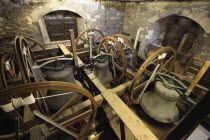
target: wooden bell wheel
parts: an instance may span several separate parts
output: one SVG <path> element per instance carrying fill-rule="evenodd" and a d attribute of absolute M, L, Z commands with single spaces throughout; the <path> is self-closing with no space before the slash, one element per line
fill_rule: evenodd
<path fill-rule="evenodd" d="M 30 112 L 34 112 L 33 113 L 35 117 L 31 117 L 32 120 L 24 120 L 24 118 L 21 114 L 17 112 L 18 107 L 14 108 L 14 110 L 10 110 L 10 112 L 6 112 L 13 118 L 18 117 L 20 118 L 20 122 L 22 127 L 21 130 L 26 131 L 30 129 L 32 127 L 38 124 L 47 123 L 51 124 L 49 128 L 50 134 L 50 136 L 57 134 L 60 130 L 59 125 L 66 130 L 66 131 L 62 130 L 65 132 L 73 136 L 78 139 L 80 138 L 88 131 L 96 116 L 97 110 L 97 105 L 95 100 L 91 94 L 85 89 L 77 85 L 65 82 L 51 81 L 44 81 L 46 82 L 42 82 L 30 83 L 6 89 L 0 91 L 0 93 L 4 98 L 0 99 L 1 106 L 12 102 L 11 97 L 21 97 L 23 101 L 28 103 L 32 103 L 24 106 L 28 106 L 30 108 Z M 32 100 L 34 102 L 31 102 L 31 98 L 29 101 L 29 96 L 31 97 L 31 93 L 33 92 L 34 93 L 38 91 L 45 91 L 47 90 L 63 90 L 75 93 L 75 95 L 61 108 L 55 113 L 50 116 L 45 116 L 41 113 L 39 111 L 37 107 L 36 106 L 35 102 L 37 102 L 37 99 L 32 96 Z M 78 110 L 74 111 L 74 106 L 77 106 L 73 104 L 79 100 L 82 96 L 85 97 L 90 100 L 91 104 L 92 104 L 91 108 L 81 111 Z M 75 123 L 77 123 L 84 119 L 84 117 L 88 119 L 87 123 L 77 132 L 73 132 L 75 125 Z M 55 122 L 55 119 L 58 124 L 58 125 L 54 125 L 52 126 L 52 122 Z M 3 137 L 5 136 L 0 136 L 0 138 Z M 25 99 L 27 98 L 28 100 Z"/>
<path fill-rule="evenodd" d="M 29 45 L 26 40 L 23 36 L 16 36 L 15 41 L 15 50 L 17 61 L 21 72 L 22 78 L 23 76 L 24 83 L 28 83 L 31 82 L 30 77 L 30 76 L 32 73 L 31 67 L 34 65 L 35 61 L 36 61 L 32 51 Z"/>
<path fill-rule="evenodd" d="M 117 76 L 115 80 L 118 82 L 120 82 L 124 77 L 126 71 L 127 65 L 127 61 L 125 55 L 121 46 L 120 42 L 117 41 L 117 39 L 111 36 L 110 36 L 103 38 L 100 43 L 98 49 L 97 53 L 100 54 L 106 53 L 111 54 L 114 59 L 114 63 L 115 63 L 114 65 L 116 69 L 118 69 L 121 73 L 121 74 Z"/>
<path fill-rule="evenodd" d="M 19 68 L 16 60 L 13 56 L 12 54 L 5 53 L 1 58 L 0 66 L 1 68 L 1 75 L 3 86 L 3 88 L 7 88 L 11 86 L 17 86 L 20 81 L 22 84 L 21 80 L 22 80 Z"/>
<path fill-rule="evenodd" d="M 46 50 L 44 45 L 43 45 L 39 42 L 27 36 L 24 36 L 24 38 L 27 42 L 29 46 L 32 51 L 35 50 L 40 50 L 41 48 L 42 52 L 41 50 L 42 54 L 36 55 L 35 56 L 35 60 L 39 59 L 40 58 L 47 58 L 48 56 L 48 54 Z"/>
<path fill-rule="evenodd" d="M 88 47 L 92 46 L 96 46 L 97 45 L 97 41 L 98 43 L 103 37 L 104 39 L 104 35 L 100 30 L 96 29 L 90 29 L 83 31 L 77 38 L 75 42 L 75 43 L 77 47 L 78 50 L 79 43 L 82 42 L 82 44 L 87 45 Z M 91 40 L 90 41 L 88 36 L 90 36 Z"/>
<path fill-rule="evenodd" d="M 141 66 L 138 70 L 135 77 L 134 78 L 132 82 L 132 84 L 130 90 L 130 101 L 134 103 L 136 103 L 136 100 L 134 96 L 135 93 L 146 85 L 147 81 L 142 83 L 139 83 L 141 75 L 145 72 L 150 73 L 151 75 L 151 71 L 148 71 L 146 68 L 151 64 L 156 62 L 156 66 L 159 62 L 160 66 L 158 72 L 166 73 L 171 71 L 174 65 L 175 60 L 177 55 L 175 49 L 171 47 L 165 47 L 160 49 L 159 49 L 146 59 L 146 60 Z M 166 56 L 162 59 L 158 59 L 159 56 L 159 58 L 163 56 L 165 55 Z"/>
<path fill-rule="evenodd" d="M 122 46 L 125 53 L 125 55 L 130 54 L 132 54 L 132 58 L 133 58 L 132 64 L 127 63 L 128 67 L 132 69 L 134 71 L 135 71 L 137 60 L 137 59 L 136 55 L 135 50 L 132 43 L 130 41 L 125 35 L 121 34 L 116 34 L 112 36 L 116 37 L 121 44 L 121 46 Z M 120 40 L 122 39 L 123 41 Z"/>

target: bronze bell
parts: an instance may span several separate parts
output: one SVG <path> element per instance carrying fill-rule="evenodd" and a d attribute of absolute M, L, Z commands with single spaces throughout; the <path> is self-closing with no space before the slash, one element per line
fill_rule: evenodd
<path fill-rule="evenodd" d="M 179 115 L 179 111 L 177 107 L 176 106 L 176 102 L 179 97 L 179 94 L 183 94 L 186 89 L 185 85 L 176 79 L 170 76 L 165 74 L 159 73 L 157 75 L 155 84 L 154 89 L 143 94 L 141 99 L 140 100 L 140 104 L 143 110 L 151 117 L 160 122 L 165 123 L 173 123 L 178 120 Z"/>
<path fill-rule="evenodd" d="M 72 67 L 67 67 L 63 70 L 59 71 L 55 71 L 51 70 L 46 73 L 46 75 L 49 81 L 62 81 L 71 83 L 76 84 L 76 81 L 74 77 Z M 70 100 L 74 95 L 75 97 L 75 93 L 71 93 L 73 94 L 69 94 L 61 96 L 60 96 L 49 98 L 46 99 L 46 102 L 49 108 L 50 109 L 54 110 L 58 110 Z M 69 92 L 70 91 L 60 90 L 48 90 L 47 95 L 48 96 L 60 94 Z"/>
<path fill-rule="evenodd" d="M 75 80 L 73 72 L 73 67 L 68 65 L 66 66 L 65 66 L 62 64 L 61 64 L 60 60 L 56 60 L 54 64 L 53 63 L 53 67 L 51 63 L 51 67 L 47 67 L 46 69 L 49 69 L 45 72 L 46 74 L 46 76 L 49 81 L 61 81 L 76 84 L 82 86 L 82 84 L 78 81 Z M 54 110 L 58 110 L 65 105 L 68 101 L 74 97 L 76 93 L 73 93 L 72 91 L 72 93 L 60 96 L 53 97 L 51 98 L 47 98 L 46 100 L 47 106 L 48 104 L 49 109 Z M 65 93 L 67 93 L 71 91 L 61 90 L 48 90 L 47 92 L 47 96 L 55 95 Z"/>
<path fill-rule="evenodd" d="M 111 72 L 109 70 L 109 61 L 106 59 L 102 59 L 100 60 L 96 60 L 98 61 L 94 64 L 93 73 L 99 80 L 102 84 L 109 84 L 113 79 Z"/>

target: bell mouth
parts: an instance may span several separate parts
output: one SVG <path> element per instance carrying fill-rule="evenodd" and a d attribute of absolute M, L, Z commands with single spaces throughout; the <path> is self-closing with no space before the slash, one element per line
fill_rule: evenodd
<path fill-rule="evenodd" d="M 168 102 L 167 99 L 166 99 L 155 93 L 153 92 L 155 91 L 149 91 L 145 93 L 140 100 L 140 104 L 144 112 L 149 116 L 155 120 L 159 122 L 168 124 L 173 123 L 177 121 L 179 117 L 179 111 L 175 104 L 176 101 Z"/>

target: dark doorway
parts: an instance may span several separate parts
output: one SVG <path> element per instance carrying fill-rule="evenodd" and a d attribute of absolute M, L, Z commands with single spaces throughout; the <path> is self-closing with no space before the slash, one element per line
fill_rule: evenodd
<path fill-rule="evenodd" d="M 44 16 L 44 18 L 47 30 L 50 40 L 51 41 L 56 41 L 69 40 L 70 36 L 69 31 L 71 29 L 73 29 L 75 33 L 75 37 L 79 36 L 78 35 L 77 22 L 77 18 L 81 18 L 82 17 L 77 14 L 72 12 L 66 11 L 57 11 L 49 13 L 48 14 Z"/>

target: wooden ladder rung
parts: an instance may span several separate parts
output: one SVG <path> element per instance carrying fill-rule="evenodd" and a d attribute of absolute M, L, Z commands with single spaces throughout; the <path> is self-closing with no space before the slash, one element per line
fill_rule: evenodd
<path fill-rule="evenodd" d="M 204 62 L 206 61 L 195 57 L 193 57 L 193 59 L 199 61 Z"/>
<path fill-rule="evenodd" d="M 193 76 L 194 76 L 196 75 L 189 72 L 186 73 Z"/>
<path fill-rule="evenodd" d="M 200 70 L 196 68 L 191 66 L 190 69 L 192 69 L 196 71 L 198 71 Z"/>

